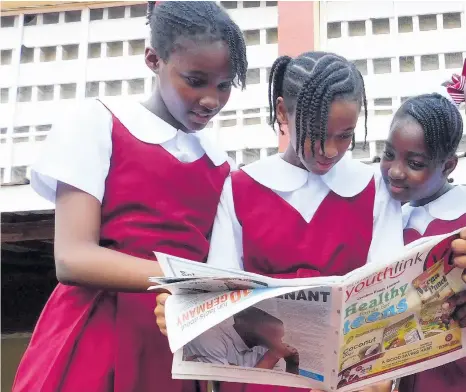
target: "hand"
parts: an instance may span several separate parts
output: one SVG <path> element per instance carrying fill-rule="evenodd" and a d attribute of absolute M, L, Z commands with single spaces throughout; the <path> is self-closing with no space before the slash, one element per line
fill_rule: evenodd
<path fill-rule="evenodd" d="M 269 351 L 270 351 L 278 358 L 283 358 L 285 359 L 299 355 L 297 350 L 293 347 L 285 343 L 281 342 L 280 343 L 273 347 L 271 347 Z"/>
<path fill-rule="evenodd" d="M 370 385 L 353 392 L 391 392 L 393 381 L 389 380 L 390 381 L 385 381 Z M 324 391 L 319 390 L 314 389 L 309 392 L 326 392 Z"/>
<path fill-rule="evenodd" d="M 462 230 L 461 230 L 459 234 L 460 238 L 453 241 L 452 244 L 452 249 L 455 256 L 454 258 L 454 262 L 457 267 L 461 268 L 466 269 L 466 228 Z M 465 275 L 463 273 L 463 279 L 466 279 Z"/>
<path fill-rule="evenodd" d="M 461 328 L 466 327 L 466 291 L 463 291 L 448 299 L 446 303 L 442 306 L 444 310 L 454 309 L 453 311 L 452 318 L 458 322 Z"/>
<path fill-rule="evenodd" d="M 167 336 L 166 324 L 165 313 L 165 303 L 170 294 L 168 293 L 162 293 L 158 295 L 157 296 L 157 305 L 154 311 L 154 313 L 156 317 L 157 324 L 160 330 L 163 335 Z"/>

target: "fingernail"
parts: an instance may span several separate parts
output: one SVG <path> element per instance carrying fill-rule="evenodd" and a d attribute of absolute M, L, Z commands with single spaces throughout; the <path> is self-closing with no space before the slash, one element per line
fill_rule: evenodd
<path fill-rule="evenodd" d="M 446 310 L 448 310 L 450 308 L 450 304 L 447 302 L 443 304 L 442 303 L 442 308 Z"/>

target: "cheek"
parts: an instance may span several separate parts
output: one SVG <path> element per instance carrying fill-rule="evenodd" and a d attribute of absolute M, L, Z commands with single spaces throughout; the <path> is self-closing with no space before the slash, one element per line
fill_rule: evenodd
<path fill-rule="evenodd" d="M 229 99 L 231 94 L 231 89 L 230 89 L 226 91 L 221 91 L 219 94 L 219 99 L 220 107 L 222 108 L 225 106 Z"/>

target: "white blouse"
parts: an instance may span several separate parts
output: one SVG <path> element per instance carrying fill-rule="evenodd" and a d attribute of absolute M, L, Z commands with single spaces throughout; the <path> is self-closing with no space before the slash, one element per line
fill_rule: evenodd
<path fill-rule="evenodd" d="M 55 202 L 55 194 L 58 181 L 71 185 L 93 196 L 101 203 L 105 192 L 105 181 L 109 170 L 112 151 L 112 112 L 128 130 L 131 134 L 144 143 L 158 144 L 181 162 L 192 162 L 207 154 L 215 165 L 219 166 L 229 159 L 226 153 L 215 147 L 215 143 L 210 139 L 209 130 L 204 130 L 194 133 L 186 133 L 176 129 L 145 108 L 140 102 L 114 98 L 103 101 L 91 100 L 80 103 L 74 110 L 60 115 L 55 123 L 38 160 L 32 167 L 31 184 L 35 191 L 51 202 Z"/>
<path fill-rule="evenodd" d="M 374 219 L 373 236 L 369 252 L 368 261 L 382 261 L 389 257 L 396 257 L 403 248 L 401 208 L 400 203 L 391 198 L 378 170 L 346 156 L 341 159 L 329 172 L 322 176 L 317 175 L 292 165 L 283 160 L 280 154 L 277 154 L 241 168 L 255 180 L 273 191 L 298 211 L 307 222 L 311 220 L 320 204 L 331 190 L 342 197 L 352 197 L 362 192 L 374 176 L 376 183 L 376 194 L 373 213 Z M 243 269 L 243 250 L 242 229 L 235 212 L 232 190 L 231 178 L 225 182 L 215 221 L 212 236 L 208 263 L 226 268 Z"/>

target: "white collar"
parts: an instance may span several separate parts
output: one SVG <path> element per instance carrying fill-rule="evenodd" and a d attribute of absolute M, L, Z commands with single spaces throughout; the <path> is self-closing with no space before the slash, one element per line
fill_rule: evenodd
<path fill-rule="evenodd" d="M 358 194 L 364 190 L 374 175 L 374 169 L 370 166 L 345 156 L 325 175 L 320 176 L 290 164 L 283 160 L 280 154 L 276 154 L 253 163 L 242 168 L 248 175 L 261 184 L 273 190 L 281 192 L 290 192 L 301 188 L 309 181 L 321 181 L 335 193 L 342 197 L 352 197 Z"/>
<path fill-rule="evenodd" d="M 175 128 L 148 110 L 140 103 L 134 100 L 117 98 L 105 98 L 102 102 L 120 121 L 131 134 L 142 142 L 153 144 L 163 144 L 175 138 L 188 138 L 196 139 L 211 161 L 218 167 L 228 160 L 228 156 L 225 152 L 218 148 L 212 138 L 212 130 L 206 129 L 193 133 L 186 133 Z"/>
<path fill-rule="evenodd" d="M 242 353 L 247 351 L 251 351 L 251 350 L 237 332 L 235 328 L 234 327 L 234 320 L 230 319 L 228 319 L 223 323 L 222 327 L 224 334 L 231 338 L 232 343 L 237 351 L 237 352 Z"/>
<path fill-rule="evenodd" d="M 457 219 L 466 213 L 466 186 L 458 185 L 453 188 L 449 191 L 438 198 L 423 206 L 415 207 L 408 204 L 403 205 L 402 209 L 403 215 L 403 227 L 406 227 L 412 214 L 416 210 L 424 209 L 432 218 L 448 221 L 456 220 Z"/>

